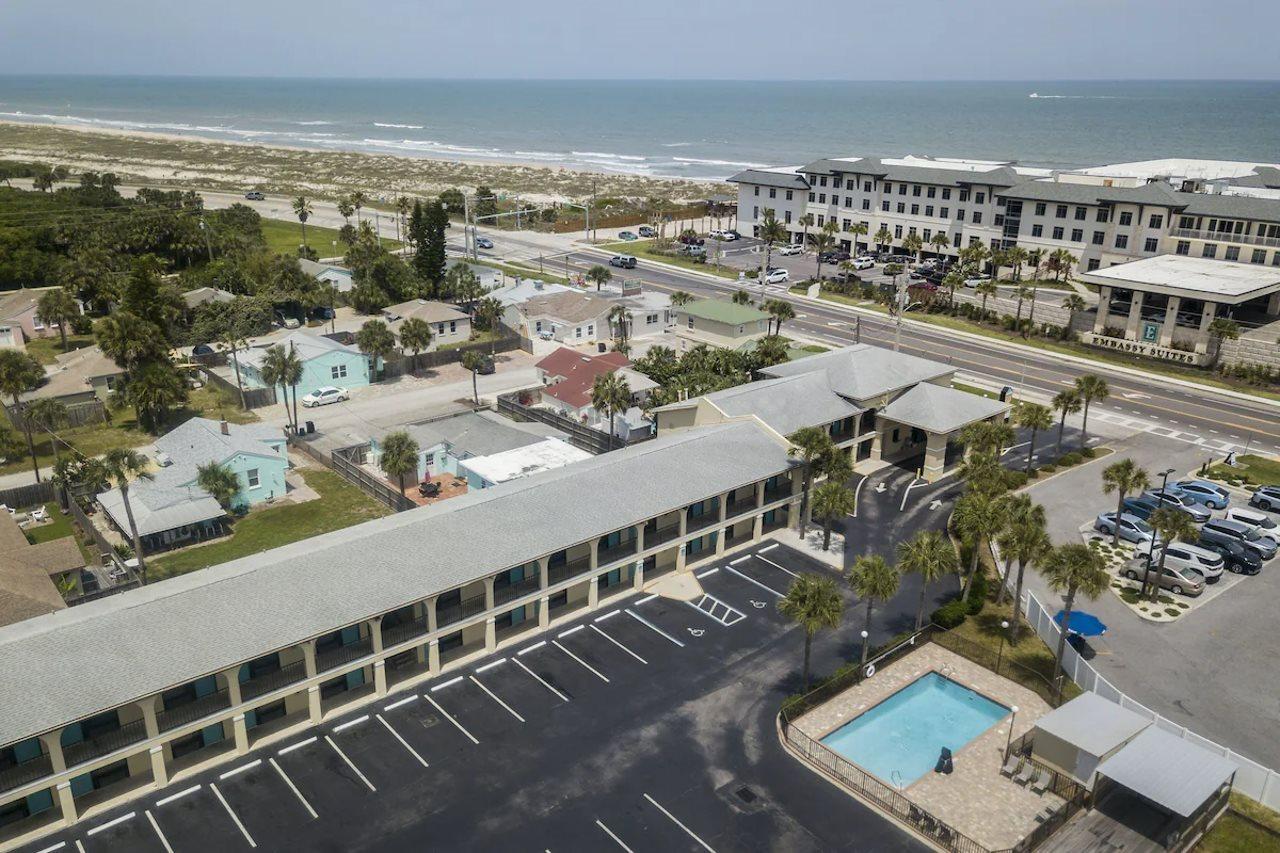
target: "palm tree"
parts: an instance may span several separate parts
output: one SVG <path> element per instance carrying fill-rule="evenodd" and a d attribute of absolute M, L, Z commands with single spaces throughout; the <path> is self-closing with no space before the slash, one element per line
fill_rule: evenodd
<path fill-rule="evenodd" d="M 1101 377 L 1095 374 L 1085 374 L 1075 379 L 1075 387 L 1079 394 L 1083 405 L 1081 436 L 1081 449 L 1087 446 L 1087 420 L 1091 403 L 1097 400 L 1105 400 L 1110 394 L 1107 382 Z"/>
<path fill-rule="evenodd" d="M 1045 262 L 1046 250 L 1042 249 L 1032 249 L 1027 254 L 1027 259 L 1033 268 L 1035 278 L 1039 279 L 1041 275 L 1041 270 L 1042 266 Z"/>
<path fill-rule="evenodd" d="M 902 250 L 908 254 L 915 256 L 917 264 L 921 259 L 921 254 L 923 250 L 924 242 L 916 232 L 910 231 L 902 241 Z"/>
<path fill-rule="evenodd" d="M 893 235 L 886 226 L 882 225 L 873 238 L 882 253 L 887 247 L 891 245 Z"/>
<path fill-rule="evenodd" d="M 1116 515 L 1117 521 L 1124 512 L 1124 500 L 1129 493 L 1138 493 L 1150 487 L 1149 475 L 1131 459 L 1126 458 L 1107 466 L 1102 473 L 1103 490 L 1106 495 L 1114 491 L 1118 492 Z M 1113 532 L 1113 545 L 1119 546 L 1119 527 L 1118 522 Z"/>
<path fill-rule="evenodd" d="M 1105 559 L 1097 550 L 1082 543 L 1070 543 L 1051 550 L 1043 562 L 1041 571 L 1049 587 L 1056 592 L 1064 593 L 1063 618 L 1064 625 L 1069 624 L 1070 615 L 1074 607 L 1076 596 L 1082 594 L 1090 600 L 1096 600 L 1109 586 L 1109 577 L 1106 571 Z M 1055 658 L 1054 681 L 1059 684 L 1058 691 L 1060 696 L 1061 687 L 1058 681 L 1062 676 L 1062 663 L 1068 631 L 1064 628 L 1060 633 Z"/>
<path fill-rule="evenodd" d="M 21 410 L 20 396 L 26 392 L 34 390 L 44 378 L 44 371 L 38 361 L 27 353 L 13 349 L 0 349 L 0 393 L 11 398 L 13 411 L 17 412 Z M 25 416 L 22 421 L 37 483 L 41 481 L 39 465 L 32 434 L 32 424 Z"/>
<path fill-rule="evenodd" d="M 1026 466 L 1026 474 L 1030 475 L 1035 450 L 1036 438 L 1039 431 L 1046 430 L 1052 427 L 1052 412 L 1046 407 L 1039 404 L 1026 402 L 1022 404 L 1014 414 L 1015 422 L 1020 426 L 1031 430 Z"/>
<path fill-rule="evenodd" d="M 694 299 L 693 295 L 683 290 L 673 292 L 670 298 L 671 304 L 676 307 L 686 305 Z"/>
<path fill-rule="evenodd" d="M 396 338 L 383 321 L 379 320 L 367 320 L 356 334 L 356 347 L 371 358 L 371 364 L 370 369 L 371 375 L 376 372 L 379 362 L 384 364 L 396 352 Z"/>
<path fill-rule="evenodd" d="M 952 519 L 956 531 L 971 549 L 970 564 L 961 597 L 965 599 L 979 569 L 980 549 L 983 540 L 990 541 L 1004 529 L 1006 504 L 1002 497 L 981 489 L 969 489 L 956 503 Z"/>
<path fill-rule="evenodd" d="M 853 246 L 856 254 L 857 246 L 857 238 L 868 234 L 868 224 L 860 221 L 851 223 L 845 231 L 853 236 Z"/>
<path fill-rule="evenodd" d="M 1063 300 L 1062 307 L 1069 312 L 1068 321 L 1065 328 L 1065 337 L 1070 337 L 1073 332 L 1074 317 L 1080 312 L 1087 308 L 1087 304 L 1081 295 L 1077 293 L 1069 293 Z"/>
<path fill-rule="evenodd" d="M 379 458 L 379 466 L 384 474 L 397 479 L 401 495 L 405 492 L 405 476 L 411 473 L 416 477 L 419 459 L 419 445 L 405 430 L 388 433 L 381 442 L 381 452 Z"/>
<path fill-rule="evenodd" d="M 976 291 L 982 298 L 981 306 L 984 317 L 986 315 L 988 298 L 998 294 L 998 286 L 994 279 L 986 279 L 978 283 L 976 287 Z"/>
<path fill-rule="evenodd" d="M 591 267 L 586 274 L 586 278 L 595 284 L 599 293 L 603 284 L 609 282 L 612 278 L 612 274 L 608 267 L 598 264 Z"/>
<path fill-rule="evenodd" d="M 364 191 L 358 190 L 351 194 L 350 199 L 352 205 L 354 209 L 358 225 L 361 221 L 361 211 L 368 199 L 367 195 Z"/>
<path fill-rule="evenodd" d="M 834 451 L 835 447 L 830 435 L 826 430 L 819 427 L 803 427 L 787 437 L 790 444 L 787 455 L 801 460 L 804 464 L 801 505 L 800 509 L 799 532 L 802 540 L 805 534 L 810 494 L 815 464 Z"/>
<path fill-rule="evenodd" d="M 989 453 L 996 457 L 1002 455 L 1005 447 L 1013 442 L 1016 436 L 1012 427 L 1004 420 L 975 422 L 963 428 L 960 435 L 961 442 L 973 452 Z"/>
<path fill-rule="evenodd" d="M 625 411 L 631 402 L 631 391 L 625 379 L 614 373 L 598 375 L 594 380 L 591 395 L 592 406 L 598 412 L 609 415 L 609 435 L 614 437 L 616 414 L 620 411 Z"/>
<path fill-rule="evenodd" d="M 1149 595 L 1152 601 L 1158 600 L 1159 578 L 1163 576 L 1168 545 L 1178 541 L 1194 541 L 1200 533 L 1190 515 L 1178 508 L 1163 506 L 1150 514 L 1147 522 L 1159 537 L 1161 543 L 1159 560 L 1155 578 L 1151 578 L 1151 554 L 1149 554 L 1143 576 L 1141 595 Z M 1154 541 L 1150 547 L 1156 547 Z M 1150 593 L 1147 592 L 1150 583 Z"/>
<path fill-rule="evenodd" d="M 478 387 L 478 373 L 484 363 L 482 356 L 474 351 L 469 351 L 463 354 L 462 364 L 465 369 L 471 372 L 473 380 L 473 398 L 475 405 L 479 406 Z"/>
<path fill-rule="evenodd" d="M 932 245 L 936 254 L 941 257 L 943 253 L 950 245 L 949 239 L 944 231 L 938 231 L 929 239 L 929 244 Z"/>
<path fill-rule="evenodd" d="M 745 289 L 737 289 L 732 297 L 732 302 L 737 305 L 749 305 L 753 302 L 750 294 Z"/>
<path fill-rule="evenodd" d="M 299 195 L 293 202 L 293 210 L 301 224 L 302 234 L 302 243 L 305 248 L 307 246 L 306 231 L 306 224 L 313 212 L 312 207 L 308 199 L 304 196 Z"/>
<path fill-rule="evenodd" d="M 809 243 L 808 236 L 808 229 L 815 224 L 815 219 L 813 214 L 807 212 L 797 219 L 797 223 L 802 226 L 802 245 L 807 247 Z"/>
<path fill-rule="evenodd" d="M 344 219 L 346 225 L 350 224 L 350 218 L 355 212 L 355 208 L 348 197 L 344 197 L 339 199 L 336 206 L 339 213 Z"/>
<path fill-rule="evenodd" d="M 1013 597 L 1010 642 L 1017 643 L 1020 633 L 1021 594 L 1027 565 L 1040 562 L 1052 547 L 1047 532 L 1046 514 L 1043 506 L 1033 503 L 1026 494 L 1009 496 L 1006 503 L 1007 526 L 997 539 L 1005 560 L 1005 576 L 998 598 L 1002 600 L 1007 589 L 1009 568 L 1012 562 L 1017 560 L 1017 574 Z"/>
<path fill-rule="evenodd" d="M 286 378 L 288 355 L 284 347 L 279 343 L 268 348 L 264 353 L 259 371 L 262 382 L 269 387 L 280 386 L 282 402 L 286 411 L 287 425 L 291 425 L 296 430 L 296 425 L 289 403 Z"/>
<path fill-rule="evenodd" d="M 821 281 L 821 271 L 824 261 L 824 255 L 835 245 L 835 239 L 834 234 L 828 231 L 828 225 L 834 225 L 833 221 L 816 233 L 812 241 L 814 250 L 817 255 L 817 267 L 814 280 Z"/>
<path fill-rule="evenodd" d="M 1013 270 L 1013 282 L 1021 282 L 1022 268 L 1028 257 L 1028 253 L 1026 249 L 1020 246 L 1014 246 L 1005 250 L 1005 260 Z"/>
<path fill-rule="evenodd" d="M 282 381 L 292 390 L 292 403 L 293 421 L 296 430 L 299 424 L 297 393 L 297 388 L 303 377 L 305 368 L 301 358 L 297 353 L 294 343 L 290 341 L 289 349 L 286 353 L 283 365 Z"/>
<path fill-rule="evenodd" d="M 1081 410 L 1082 404 L 1079 393 L 1073 386 L 1058 392 L 1052 399 L 1052 408 L 1060 413 L 1060 418 L 1056 452 L 1060 454 L 1065 428 L 1065 420 L 1068 414 L 1073 414 Z"/>
<path fill-rule="evenodd" d="M 407 218 L 412 210 L 413 202 L 408 196 L 402 195 L 396 199 L 397 221 L 397 242 L 403 242 L 402 234 L 407 222 Z"/>
<path fill-rule="evenodd" d="M 41 296 L 37 304 L 37 317 L 47 325 L 58 325 L 63 352 L 68 351 L 67 328 L 71 319 L 79 315 L 79 309 L 77 303 L 68 291 L 62 288 L 55 288 L 47 291 Z"/>
<path fill-rule="evenodd" d="M 145 585 L 147 581 L 147 570 L 140 539 L 129 499 L 130 480 L 151 480 L 153 475 L 148 471 L 149 463 L 145 456 L 132 449 L 116 448 L 108 451 L 101 460 L 105 477 L 119 489 L 129 528 L 134 555 L 138 561 L 139 572 L 141 583 Z"/>
<path fill-rule="evenodd" d="M 790 303 L 781 299 L 774 299 L 766 303 L 765 309 L 771 316 L 775 329 L 774 334 L 780 335 L 782 323 L 787 320 L 794 319 L 796 315 L 794 309 Z"/>
<path fill-rule="evenodd" d="M 620 351 L 625 352 L 628 336 L 628 323 L 630 316 L 627 306 L 618 303 L 610 309 L 607 316 L 607 322 L 614 331 L 618 341 L 616 348 Z"/>
<path fill-rule="evenodd" d="M 1240 328 L 1236 322 L 1226 317 L 1218 317 L 1211 322 L 1207 331 L 1214 343 L 1214 352 L 1212 358 L 1212 363 L 1216 364 L 1221 354 L 1223 340 L 1237 340 L 1240 336 Z"/>
<path fill-rule="evenodd" d="M 776 603 L 780 614 L 804 628 L 804 651 L 803 676 L 804 692 L 808 691 L 810 679 L 811 644 L 814 636 L 821 630 L 838 628 L 843 612 L 844 602 L 833 579 L 810 574 L 802 574 L 793 581 L 786 595 Z"/>
<path fill-rule="evenodd" d="M 225 509 L 231 509 L 231 502 L 240 490 L 240 483 L 235 473 L 228 467 L 216 462 L 211 462 L 198 466 L 196 483 L 202 489 L 210 494 Z"/>
<path fill-rule="evenodd" d="M 869 640 L 873 607 L 877 600 L 883 602 L 893 597 L 898 591 L 901 576 L 897 568 L 889 565 L 880 555 L 865 555 L 857 558 L 854 565 L 847 575 L 847 579 L 859 599 L 859 603 L 865 602 L 866 606 L 863 630 L 868 636 L 862 640 L 861 661 L 865 665 L 868 656 Z"/>
<path fill-rule="evenodd" d="M 956 473 L 957 479 L 966 483 L 968 492 L 979 492 L 995 497 L 1007 491 L 1006 473 L 995 452 L 971 450 L 957 467 Z"/>
<path fill-rule="evenodd" d="M 429 349 L 433 337 L 430 323 L 418 317 L 407 317 L 401 324 L 399 331 L 400 344 L 402 348 L 411 352 L 413 369 L 416 373 L 418 367 L 419 354 Z"/>
<path fill-rule="evenodd" d="M 501 301 L 493 297 L 484 297 L 477 303 L 476 315 L 486 327 L 490 334 L 490 356 L 496 356 L 496 339 L 502 328 L 502 318 L 505 309 Z"/>
<path fill-rule="evenodd" d="M 999 282 L 1000 268 L 1007 265 L 1007 257 L 1004 250 L 997 249 L 989 252 L 987 259 L 991 267 L 991 278 L 995 281 Z"/>
<path fill-rule="evenodd" d="M 940 531 L 921 531 L 908 541 L 897 546 L 898 572 L 919 574 L 921 583 L 915 627 L 918 632 L 923 627 L 928 587 L 945 575 L 955 573 L 958 568 L 957 554 L 951 542 Z"/>
<path fill-rule="evenodd" d="M 760 273 L 760 279 L 763 293 L 764 279 L 771 266 L 772 249 L 775 243 L 788 241 L 788 234 L 784 225 L 776 218 L 774 210 L 767 207 L 764 212 L 764 216 L 759 228 L 758 238 L 764 242 L 766 250 L 764 266 Z"/>
<path fill-rule="evenodd" d="M 856 508 L 855 494 L 841 481 L 831 479 L 818 487 L 814 492 L 813 505 L 813 513 L 823 524 L 823 551 L 829 551 L 833 525 L 835 521 L 853 513 Z"/>
<path fill-rule="evenodd" d="M 1016 328 L 1021 329 L 1021 312 L 1025 301 L 1034 297 L 1034 293 L 1033 289 L 1023 284 L 1018 284 L 1015 289 L 1015 297 L 1017 301 L 1016 314 L 1015 318 L 1016 322 Z M 1028 335 L 1024 330 L 1023 334 L 1024 338 Z"/>
<path fill-rule="evenodd" d="M 67 408 L 60 400 L 53 398 L 41 398 L 28 403 L 22 413 L 23 420 L 45 431 L 49 438 L 55 457 L 55 465 L 59 455 L 58 445 L 59 440 L 55 433 L 56 428 L 66 425 L 68 418 Z"/>

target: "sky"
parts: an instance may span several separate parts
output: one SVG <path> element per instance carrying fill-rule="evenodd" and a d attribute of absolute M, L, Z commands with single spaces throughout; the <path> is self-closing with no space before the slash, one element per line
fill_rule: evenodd
<path fill-rule="evenodd" d="M 36 73 L 314 77 L 855 80 L 1280 79 L 1280 53 L 1274 38 L 1280 27 L 1280 3 L 1251 0 L 876 0 L 567 0 L 192 0 L 0 0 L 0 74 Z"/>

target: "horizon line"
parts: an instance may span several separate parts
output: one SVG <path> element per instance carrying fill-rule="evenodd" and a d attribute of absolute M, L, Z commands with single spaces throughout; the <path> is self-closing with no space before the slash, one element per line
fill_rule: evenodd
<path fill-rule="evenodd" d="M 832 77 L 802 78 L 658 77 L 509 77 L 425 76 L 371 75 L 365 76 L 269 74 L 184 74 L 141 72 L 69 72 L 0 70 L 0 78 L 93 78 L 181 80 L 242 80 L 396 82 L 496 82 L 515 83 L 568 82 L 591 83 L 809 83 L 932 83 L 936 84 L 1113 83 L 1280 83 L 1280 77 L 1105 77 L 1021 78 L 854 78 Z"/>

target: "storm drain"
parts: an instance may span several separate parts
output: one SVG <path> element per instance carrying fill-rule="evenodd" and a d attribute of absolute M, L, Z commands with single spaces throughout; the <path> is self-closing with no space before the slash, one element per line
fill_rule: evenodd
<path fill-rule="evenodd" d="M 746 804 L 754 804 L 759 797 L 750 787 L 744 786 L 739 788 L 734 792 L 736 797 Z"/>

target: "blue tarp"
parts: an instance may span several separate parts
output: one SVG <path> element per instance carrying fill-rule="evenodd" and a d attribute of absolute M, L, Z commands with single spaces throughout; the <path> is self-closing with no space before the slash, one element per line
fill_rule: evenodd
<path fill-rule="evenodd" d="M 1065 611 L 1060 610 L 1054 617 L 1054 621 L 1061 627 L 1065 627 L 1071 631 L 1086 637 L 1099 636 L 1105 633 L 1108 628 L 1096 616 L 1082 611 L 1073 611 L 1069 618 L 1069 625 L 1063 625 L 1066 615 Z"/>

